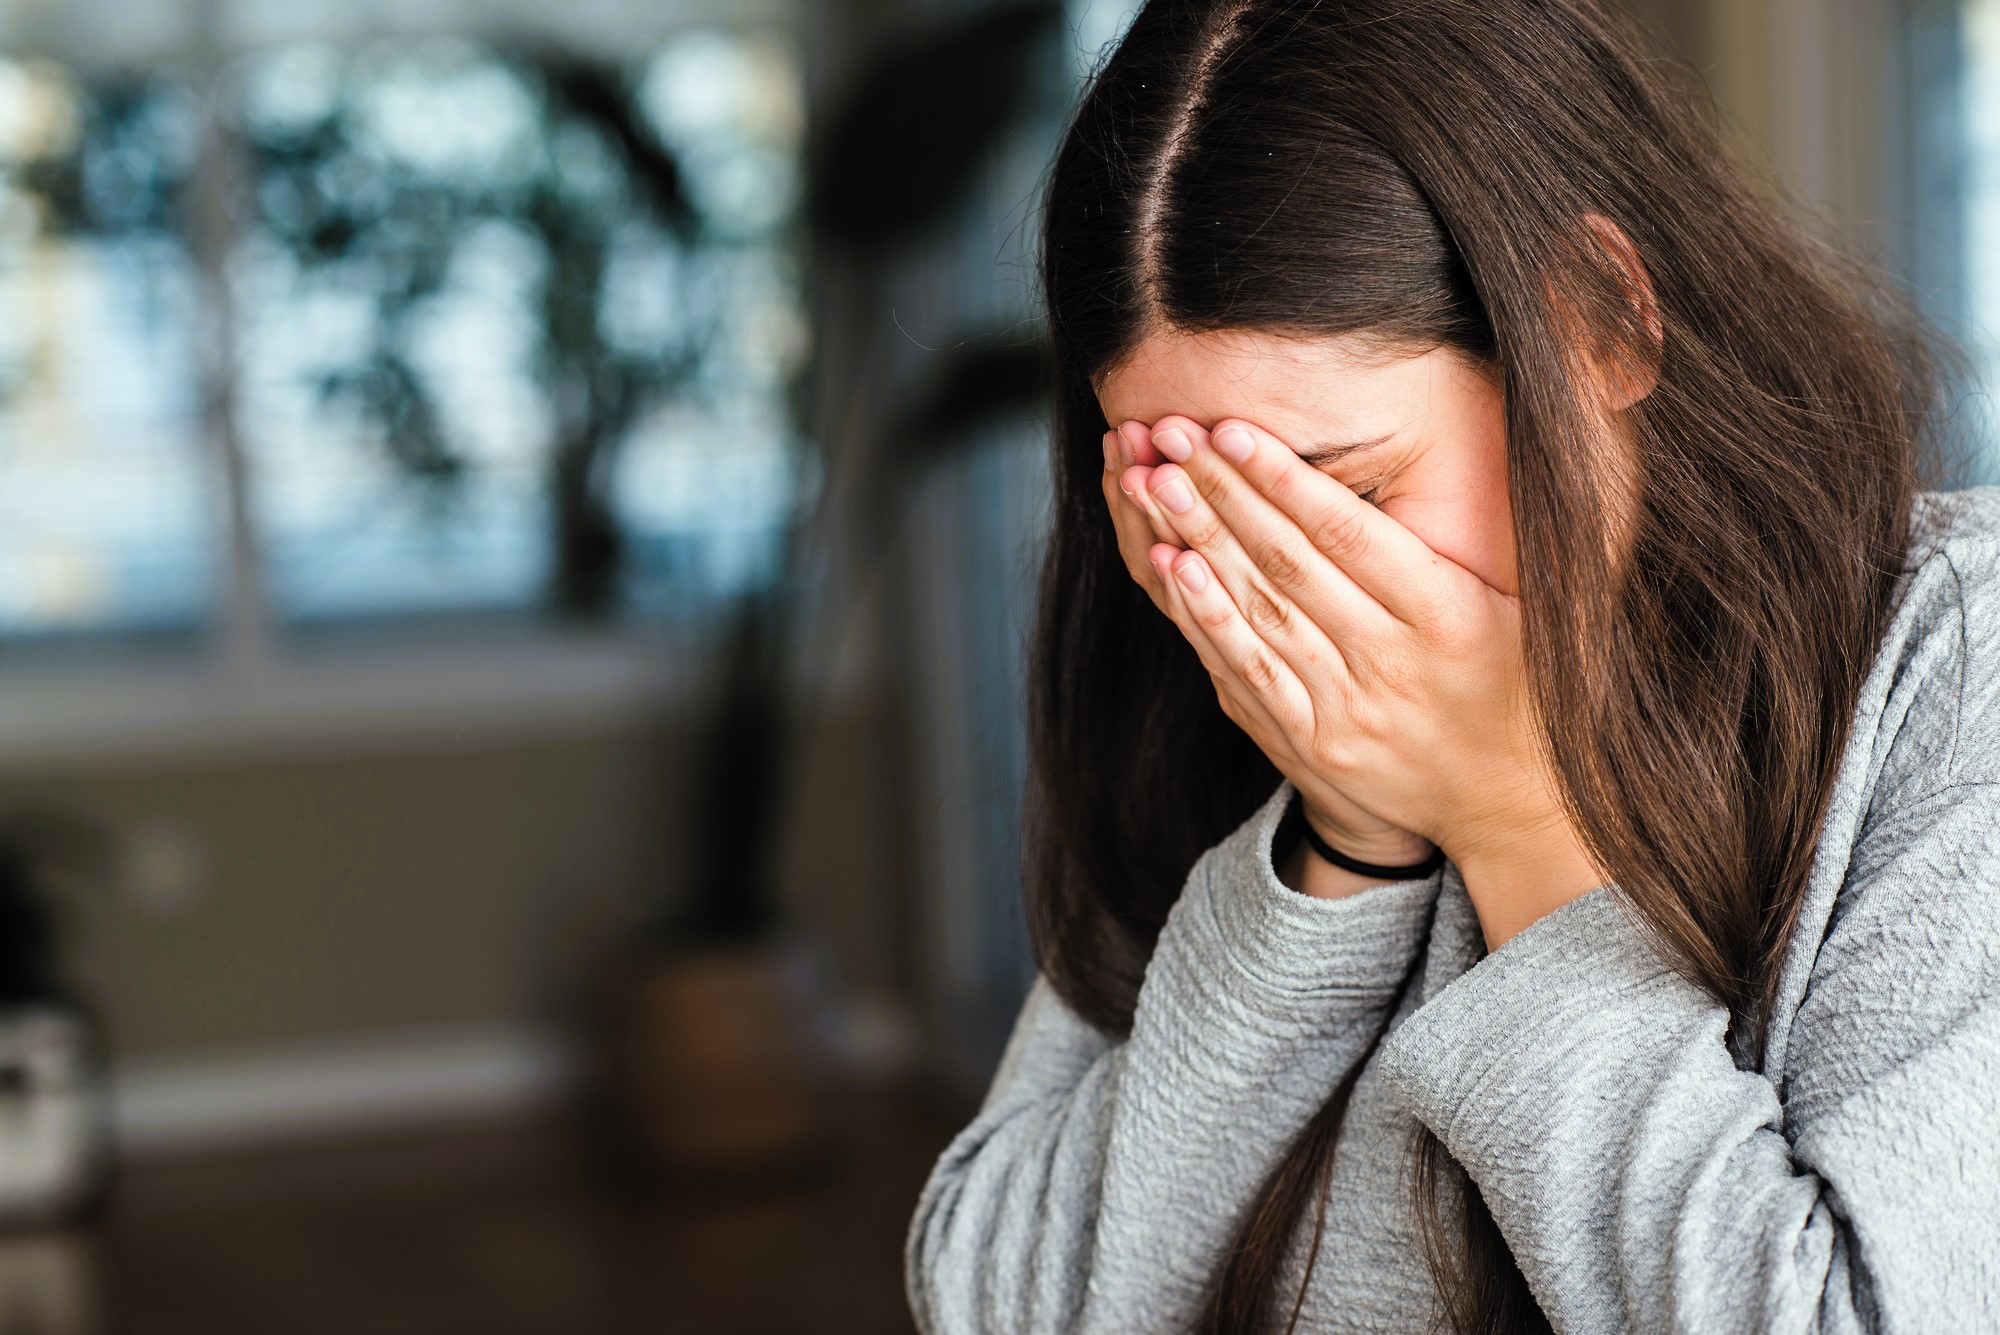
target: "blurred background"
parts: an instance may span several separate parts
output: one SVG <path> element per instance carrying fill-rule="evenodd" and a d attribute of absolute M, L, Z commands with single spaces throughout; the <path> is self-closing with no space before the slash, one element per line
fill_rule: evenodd
<path fill-rule="evenodd" d="M 1046 474 L 1034 266 L 1037 191 L 1078 84 L 1131 15 L 1126 0 L 0 0 L 0 1333 L 906 1332 L 899 1250 L 917 1190 L 946 1140 L 972 1113 L 1031 976 L 1020 916 L 1021 677 Z M 1661 44 L 1710 95 L 1732 149 L 1819 234 L 1889 270 L 1969 351 L 1982 384 L 2000 348 L 2000 0 L 1644 0 Z M 1984 441 L 1983 386 L 1972 385 L 1964 421 Z"/>

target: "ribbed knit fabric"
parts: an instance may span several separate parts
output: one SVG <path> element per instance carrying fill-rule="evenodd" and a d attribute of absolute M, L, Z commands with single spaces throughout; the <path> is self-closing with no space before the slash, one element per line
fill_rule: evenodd
<path fill-rule="evenodd" d="M 1724 1038 L 1726 1010 L 1666 967 L 1611 885 L 1564 905 L 1487 955 L 1457 867 L 1332 902 L 1297 895 L 1276 879 L 1270 844 L 1290 781 L 1193 867 L 1145 975 L 1130 1037 L 1116 1042 L 1079 1019 L 1038 979 L 979 1113 L 939 1159 L 911 1223 L 905 1255 L 910 1302 L 924 1335 L 1000 1332 L 1174 1332 L 1192 1327 L 1246 1203 L 1382 1022 L 1407 967 L 1419 975 L 1358 1082 L 1336 1152 L 1322 1247 L 1297 1329 L 1310 1332 L 1430 1330 L 1435 1302 L 1409 1201 L 1412 1133 L 1427 1124 L 1475 1180 L 1542 1307 L 1559 1332 L 2000 1332 L 2000 634 L 2000 487 L 1919 496 L 1894 615 L 1860 695 L 1760 1069 L 1745 1069 Z M 1310 1219 L 1294 1238 L 1290 1278 L 1301 1277 Z"/>

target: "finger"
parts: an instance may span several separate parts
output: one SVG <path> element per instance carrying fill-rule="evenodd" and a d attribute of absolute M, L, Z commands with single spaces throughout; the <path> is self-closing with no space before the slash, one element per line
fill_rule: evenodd
<path fill-rule="evenodd" d="M 1340 660 L 1344 653 L 1377 641 L 1394 629 L 1393 618 L 1328 559 L 1313 549 L 1289 518 L 1261 497 L 1207 448 L 1195 448 L 1189 439 L 1202 433 L 1192 422 L 1159 427 L 1155 434 L 1169 453 L 1184 456 L 1186 464 L 1166 464 L 1151 471 L 1147 488 L 1152 502 L 1165 512 L 1185 546 L 1202 554 L 1252 628 L 1311 680 L 1319 673 L 1318 663 Z M 1210 504 L 1210 498 L 1231 511 L 1227 515 Z M 1257 537 L 1240 536 L 1238 526 Z"/>
<path fill-rule="evenodd" d="M 1145 423 L 1128 419 L 1117 428 L 1126 446 L 1125 463 L 1152 466 L 1165 461 L 1163 456 L 1152 442 L 1152 427 Z"/>
<path fill-rule="evenodd" d="M 1252 628 L 1199 552 L 1174 552 L 1164 543 L 1153 549 L 1151 556 L 1162 565 L 1176 610 L 1175 620 L 1192 641 L 1206 649 L 1202 660 L 1234 689 L 1239 701 L 1247 701 L 1284 736 L 1290 738 L 1291 730 L 1280 725 L 1280 720 L 1295 720 L 1293 727 L 1309 726 L 1315 711 L 1312 695 L 1287 662 Z"/>
<path fill-rule="evenodd" d="M 1253 695 L 1239 675 L 1230 667 L 1186 601 L 1185 591 L 1171 570 L 1171 561 L 1185 555 L 1184 550 L 1164 543 L 1153 547 L 1148 555 L 1162 584 L 1164 609 L 1192 647 L 1208 673 L 1223 711 L 1269 755 L 1275 750 L 1287 754 L 1296 754 L 1289 735 L 1279 726 L 1264 703 Z"/>
<path fill-rule="evenodd" d="M 1290 445 L 1255 424 L 1237 417 L 1218 420 L 1210 437 L 1212 463 L 1229 468 L 1275 508 L 1285 514 L 1313 546 L 1398 619 L 1413 625 L 1430 624 L 1445 613 L 1454 592 L 1452 574 L 1460 568 L 1440 556 L 1415 534 L 1380 509 L 1360 500 L 1348 487 L 1304 461 Z"/>
<path fill-rule="evenodd" d="M 1125 465 L 1126 475 L 1124 489 L 1144 511 L 1150 521 L 1155 540 L 1180 545 L 1179 539 L 1156 506 L 1150 505 L 1145 492 L 1145 478 L 1150 469 L 1167 461 L 1152 441 L 1152 427 L 1136 420 L 1127 420 L 1117 428 L 1114 437 Z"/>
<path fill-rule="evenodd" d="M 1146 481 L 1154 504 L 1166 513 L 1178 537 L 1191 549 L 1203 551 L 1251 622 L 1269 637 L 1281 636 L 1286 615 L 1294 607 L 1335 645 L 1357 646 L 1375 642 L 1394 629 L 1394 616 L 1313 543 L 1292 518 L 1250 484 L 1213 445 L 1211 434 L 1190 419 L 1173 417 L 1155 424 L 1155 438 L 1165 440 L 1164 450 L 1183 462 L 1153 470 Z M 1292 644 L 1278 643 L 1287 653 L 1318 651 L 1320 641 L 1309 636 Z"/>
<path fill-rule="evenodd" d="M 1159 541 L 1141 503 L 1121 489 L 1120 475 L 1124 471 L 1114 432 L 1106 431 L 1104 443 L 1110 466 L 1104 474 L 1102 489 L 1112 521 L 1119 554 L 1132 578 L 1145 591 L 1162 613 L 1169 612 L 1163 577 L 1147 556 L 1148 549 Z"/>
<path fill-rule="evenodd" d="M 1185 547 L 1185 542 L 1149 490 L 1149 479 L 1156 467 L 1144 465 L 1135 465 L 1124 470 L 1120 482 L 1123 493 L 1144 519 L 1154 542 L 1164 542 L 1177 547 Z"/>

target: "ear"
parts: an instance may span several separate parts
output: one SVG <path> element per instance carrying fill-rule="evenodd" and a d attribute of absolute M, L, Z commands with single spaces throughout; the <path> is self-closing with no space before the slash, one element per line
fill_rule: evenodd
<path fill-rule="evenodd" d="M 1606 407 L 1613 411 L 1620 411 L 1645 398 L 1657 384 L 1660 351 L 1663 341 L 1663 326 L 1651 277 L 1639 253 L 1624 230 L 1604 214 L 1588 213 L 1582 219 L 1593 235 L 1601 252 L 1616 264 L 1640 328 L 1646 331 L 1647 345 L 1615 357 L 1606 377 Z"/>

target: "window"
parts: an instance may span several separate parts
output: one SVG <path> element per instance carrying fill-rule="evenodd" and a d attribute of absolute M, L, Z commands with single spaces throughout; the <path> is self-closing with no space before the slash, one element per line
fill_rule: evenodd
<path fill-rule="evenodd" d="M 104 629 L 132 632 L 184 631 L 208 617 L 218 590 L 218 543 L 202 442 L 199 282 L 183 224 L 199 134 L 198 103 L 185 83 L 166 77 L 101 80 L 89 85 L 49 62 L 0 61 L 0 634 L 15 637 Z"/>
<path fill-rule="evenodd" d="M 2000 480 L 2000 442 L 1995 438 L 1994 391 L 2000 384 L 2000 0 L 1915 0 L 1903 9 L 1899 81 L 1906 91 L 1903 198 L 1909 221 L 1899 263 L 1928 313 L 1961 343 L 1968 356 L 1970 384 L 1959 386 L 1956 444 L 1964 447 L 1963 476 L 1949 480 L 1970 485 Z"/>
<path fill-rule="evenodd" d="M 1953 230 L 1958 244 L 1955 260 L 1962 305 L 1955 313 L 1982 390 L 1977 418 L 1991 430 L 1990 400 L 2000 368 L 2000 2 L 1974 0 L 1964 6 L 1958 35 L 1962 74 L 1956 111 L 1960 118 L 1956 136 L 1962 146 L 1959 210 Z M 1988 441 L 1982 476 L 1971 480 L 1989 480 L 1995 473 L 1991 465 L 1992 443 Z"/>
<path fill-rule="evenodd" d="M 442 37 L 355 43 L 284 42 L 243 55 L 207 76 L 86 74 L 49 61 L 0 61 L 0 636 L 16 643 L 58 633 L 170 631 L 196 636 L 231 615 L 291 629 L 466 615 L 676 625 L 771 577 L 811 472 L 786 404 L 808 345 L 794 223 L 803 119 L 802 71 L 790 46 L 768 34 L 690 29 L 613 63 L 554 48 Z"/>

